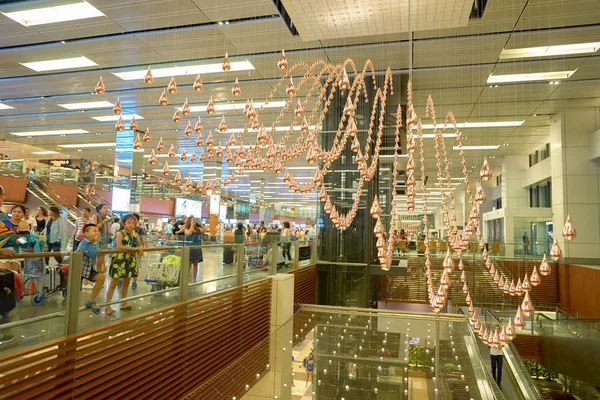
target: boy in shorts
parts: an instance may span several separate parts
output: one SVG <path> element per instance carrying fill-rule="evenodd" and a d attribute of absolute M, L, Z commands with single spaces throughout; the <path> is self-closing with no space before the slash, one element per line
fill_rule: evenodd
<path fill-rule="evenodd" d="M 100 314 L 100 307 L 97 306 L 95 300 L 98 295 L 104 286 L 105 278 L 103 274 L 98 273 L 95 267 L 97 254 L 97 247 L 96 243 L 100 234 L 98 228 L 95 224 L 87 224 L 83 227 L 84 239 L 79 243 L 78 251 L 83 251 L 82 262 L 82 273 L 81 280 L 86 279 L 91 282 L 95 282 L 88 300 L 86 303 L 86 307 L 91 309 L 94 314 Z"/>

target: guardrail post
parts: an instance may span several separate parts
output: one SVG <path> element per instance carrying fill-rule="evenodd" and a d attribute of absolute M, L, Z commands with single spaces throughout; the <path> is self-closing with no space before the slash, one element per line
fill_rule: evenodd
<path fill-rule="evenodd" d="M 299 266 L 299 254 L 300 242 L 296 240 L 294 243 L 294 258 L 292 268 L 298 268 Z"/>
<path fill-rule="evenodd" d="M 272 275 L 276 275 L 277 271 L 277 259 L 278 243 L 276 242 L 272 242 L 270 243 L 271 247 L 271 257 L 269 269 L 269 274 Z"/>
<path fill-rule="evenodd" d="M 81 289 L 80 291 L 82 268 L 82 252 L 71 252 L 69 256 L 69 263 L 67 287 L 66 321 L 65 328 L 65 335 L 67 336 L 76 333 L 78 330 L 78 322 L 80 298 Z"/>
<path fill-rule="evenodd" d="M 190 247 L 183 245 L 182 250 L 180 267 L 180 302 L 184 302 L 188 300 L 189 292 L 188 288 L 189 286 L 190 262 Z"/>
<path fill-rule="evenodd" d="M 244 255 L 244 244 L 236 244 L 237 250 L 236 270 L 237 276 L 237 284 L 238 286 L 242 286 L 244 282 L 244 268 L 245 264 Z"/>

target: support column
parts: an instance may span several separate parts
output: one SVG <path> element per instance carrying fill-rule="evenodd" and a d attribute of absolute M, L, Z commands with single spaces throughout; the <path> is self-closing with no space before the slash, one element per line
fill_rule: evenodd
<path fill-rule="evenodd" d="M 505 209 L 504 228 L 505 255 L 514 255 L 515 243 L 519 244 L 522 240 L 523 232 L 519 232 L 515 231 L 511 209 L 518 208 L 525 208 L 529 207 L 529 198 L 527 189 L 523 187 L 524 185 L 524 171 L 528 166 L 527 161 L 527 157 L 523 155 L 508 155 L 503 157 L 501 170 L 502 178 L 501 192 L 502 204 L 502 208 Z"/>
<path fill-rule="evenodd" d="M 599 193 L 600 185 L 600 176 L 598 162 L 591 160 L 592 156 L 590 152 L 590 134 L 600 129 L 600 109 L 589 109 L 585 110 L 567 110 L 556 113 L 550 120 L 552 189 L 553 233 L 553 237 L 557 238 L 563 252 L 563 257 L 594 258 L 600 257 L 600 235 L 598 224 L 600 217 L 600 197 Z M 562 231 L 567 215 L 570 215 L 578 235 L 574 241 L 565 243 L 562 235 Z"/>
<path fill-rule="evenodd" d="M 116 210 L 121 212 L 126 211 L 140 213 L 141 209 L 141 200 L 144 166 L 144 150 L 134 151 L 133 146 L 135 135 L 139 133 L 141 136 L 145 132 L 126 129 L 125 130 L 116 132 L 116 147 L 114 165 L 117 172 L 116 166 L 120 166 L 119 170 L 124 168 L 131 167 L 130 176 L 115 176 L 114 183 L 114 187 L 130 190 L 129 195 L 129 210 Z M 129 127 L 131 120 L 124 120 L 126 127 Z"/>

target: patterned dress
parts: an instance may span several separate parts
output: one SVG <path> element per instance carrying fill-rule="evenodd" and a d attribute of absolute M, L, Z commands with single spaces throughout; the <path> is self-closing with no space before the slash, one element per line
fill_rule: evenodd
<path fill-rule="evenodd" d="M 132 278 L 138 276 L 138 268 L 136 260 L 136 253 L 132 252 L 126 253 L 117 253 L 112 255 L 109 273 L 111 278 Z M 128 233 L 123 230 L 119 230 L 116 235 L 120 232 L 122 235 L 122 242 L 125 247 L 135 247 L 139 246 L 139 235 L 134 231 Z"/>

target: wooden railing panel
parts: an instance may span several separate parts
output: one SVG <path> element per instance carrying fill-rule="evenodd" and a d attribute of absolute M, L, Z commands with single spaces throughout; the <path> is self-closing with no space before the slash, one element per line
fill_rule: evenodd
<path fill-rule="evenodd" d="M 271 279 L 266 279 L 153 311 L 123 319 L 70 336 L 6 353 L 0 363 L 0 399 L 42 398 L 65 399 L 111 399 L 182 398 L 198 387 L 219 375 L 220 371 L 233 371 L 244 377 L 263 373 L 269 358 L 269 341 L 271 298 Z M 237 386 L 225 378 L 214 383 L 223 385 L 222 392 L 241 397 L 246 390 L 240 382 Z M 253 366 L 245 365 L 234 371 L 231 366 L 248 354 L 253 354 L 258 363 Z M 201 398 L 207 400 L 219 400 L 225 397 L 215 395 Z M 252 384 L 257 381 L 245 379 Z"/>

